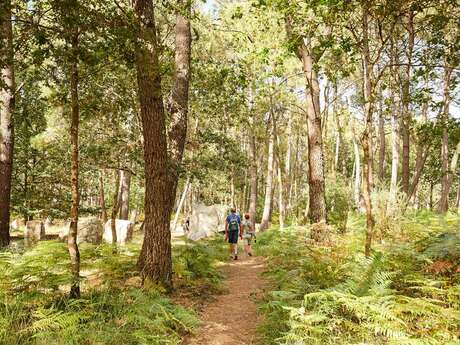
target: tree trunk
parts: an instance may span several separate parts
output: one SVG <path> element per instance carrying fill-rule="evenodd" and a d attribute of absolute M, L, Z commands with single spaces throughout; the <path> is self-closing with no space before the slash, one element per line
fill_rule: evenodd
<path fill-rule="evenodd" d="M 71 46 L 72 52 L 70 68 L 70 82 L 71 104 L 71 123 L 70 130 L 71 152 L 71 194 L 70 227 L 68 237 L 68 249 L 71 261 L 71 271 L 73 278 L 70 293 L 70 298 L 78 298 L 80 295 L 79 272 L 80 274 L 80 255 L 77 240 L 78 228 L 79 206 L 80 197 L 79 186 L 79 96 L 78 92 L 79 84 L 78 58 L 79 40 L 78 26 L 72 28 Z M 76 7 L 76 1 L 72 5 Z"/>
<path fill-rule="evenodd" d="M 260 228 L 261 231 L 268 229 L 270 217 L 272 205 L 273 179 L 274 157 L 274 126 L 270 123 L 270 131 L 269 135 L 268 148 L 267 169 L 266 180 L 265 197 L 264 206 Z M 273 119 L 270 120 L 273 121 Z"/>
<path fill-rule="evenodd" d="M 397 105 L 393 104 L 392 116 L 391 123 L 391 141 L 392 151 L 391 172 L 390 185 L 389 198 L 389 202 L 392 203 L 396 200 L 396 196 L 398 187 L 398 175 L 399 157 L 400 143 L 398 129 L 398 124 Z"/>
<path fill-rule="evenodd" d="M 414 13 L 413 11 L 409 11 L 407 20 L 408 36 L 407 48 L 406 52 L 407 64 L 404 73 L 404 77 L 402 85 L 402 108 L 403 116 L 401 126 L 403 150 L 402 157 L 402 190 L 407 196 L 409 192 L 410 166 L 410 128 L 411 116 L 409 107 L 411 100 L 410 88 L 412 65 L 412 58 L 415 36 L 415 32 L 413 23 Z"/>
<path fill-rule="evenodd" d="M 441 151 L 442 172 L 441 187 L 441 197 L 438 206 L 438 212 L 444 213 L 448 211 L 448 196 L 450 187 L 449 174 L 449 162 L 448 143 L 449 139 L 448 135 L 447 124 L 449 116 L 450 104 L 450 89 L 452 69 L 446 64 L 444 71 L 443 103 L 443 110 L 441 113 L 441 119 L 443 126 L 442 146 Z"/>
<path fill-rule="evenodd" d="M 278 161 L 277 173 L 278 177 L 278 191 L 279 195 L 278 199 L 279 213 L 279 222 L 280 230 L 283 230 L 284 228 L 285 210 L 283 196 L 283 187 L 282 174 L 280 164 Z"/>
<path fill-rule="evenodd" d="M 339 160 L 340 151 L 340 147 L 342 140 L 342 130 L 339 117 L 338 114 L 338 94 L 337 85 L 335 85 L 335 96 L 336 98 L 334 104 L 334 115 L 336 127 L 336 133 L 335 148 L 333 164 L 333 175 L 334 179 L 336 178 L 336 174 L 338 170 Z"/>
<path fill-rule="evenodd" d="M 188 177 L 184 186 L 183 192 L 182 192 L 181 196 L 176 212 L 175 217 L 173 222 L 172 231 L 175 232 L 177 225 L 178 219 L 183 206 L 185 202 L 186 198 L 189 188 L 190 182 L 190 178 Z"/>
<path fill-rule="evenodd" d="M 247 198 L 247 194 L 248 174 L 247 169 L 245 172 L 245 176 L 244 180 L 243 189 L 241 193 L 241 196 L 239 206 L 240 210 L 245 213 L 247 209 L 247 205 L 246 202 Z"/>
<path fill-rule="evenodd" d="M 457 213 L 459 213 L 460 215 L 460 181 L 459 181 L 457 193 L 456 203 Z"/>
<path fill-rule="evenodd" d="M 361 142 L 363 149 L 363 170 L 364 174 L 363 179 L 363 197 L 366 208 L 366 220 L 367 226 L 366 230 L 365 251 L 366 258 L 370 256 L 374 225 L 374 220 L 372 208 L 371 194 L 372 190 L 371 176 L 372 172 L 372 163 L 370 159 L 371 155 L 370 150 L 372 149 L 371 142 L 371 134 L 373 114 L 374 94 L 375 87 L 374 82 L 372 66 L 370 62 L 369 39 L 368 35 L 369 31 L 368 24 L 368 4 L 366 1 L 362 7 L 362 15 L 363 37 L 362 47 L 363 69 L 363 84 L 365 128 L 361 138 Z"/>
<path fill-rule="evenodd" d="M 191 46 L 192 42 L 190 18 L 191 12 L 191 2 L 188 0 L 178 0 L 177 4 L 178 10 L 176 14 L 175 33 L 175 67 L 171 97 L 170 113 L 171 117 L 170 129 L 168 133 L 170 158 L 169 178 L 170 192 L 170 201 L 169 208 L 171 213 L 174 206 L 174 202 L 177 192 L 177 186 L 180 174 L 182 170 L 182 161 L 187 134 L 188 118 L 188 109 L 190 76 L 191 72 Z"/>
<path fill-rule="evenodd" d="M 398 188 L 398 172 L 400 157 L 400 135 L 398 126 L 399 122 L 398 117 L 398 109 L 400 102 L 400 94 L 397 79 L 397 71 L 396 67 L 391 68 L 392 75 L 391 100 L 392 107 L 391 110 L 392 114 L 391 115 L 391 168 L 390 187 L 388 200 L 390 205 L 395 204 Z M 391 44 L 391 53 L 392 55 L 391 60 L 392 64 L 397 65 L 399 62 L 397 49 L 392 39 Z"/>
<path fill-rule="evenodd" d="M 165 116 L 161 86 L 161 73 L 159 61 L 159 53 L 154 16 L 154 9 L 152 0 L 134 0 L 133 4 L 137 22 L 137 38 L 135 56 L 135 61 L 137 74 L 138 94 L 144 142 L 145 180 L 145 203 L 144 240 L 138 262 L 142 282 L 146 279 L 163 285 L 167 288 L 172 288 L 171 236 L 170 231 L 171 190 L 168 166 L 168 161 Z"/>
<path fill-rule="evenodd" d="M 102 221 L 104 225 L 106 223 L 108 219 L 105 201 L 104 184 L 103 177 L 103 173 L 104 172 L 100 171 L 99 176 L 100 200 L 101 214 Z"/>
<path fill-rule="evenodd" d="M 119 209 L 120 211 L 119 218 L 124 220 L 128 220 L 129 218 L 129 200 L 131 180 L 131 172 L 126 170 L 120 170 L 120 191 L 119 202 L 120 200 Z"/>
<path fill-rule="evenodd" d="M 458 159 L 460 152 L 460 140 L 457 144 L 457 146 L 450 163 L 450 168 L 447 173 L 445 185 L 442 190 L 440 204 L 444 203 L 444 207 L 439 206 L 441 212 L 446 212 L 448 211 L 448 207 L 449 193 L 452 183 L 453 178 L 453 174 L 455 173 L 457 166 Z"/>
<path fill-rule="evenodd" d="M 134 224 L 138 223 L 137 222 L 138 215 L 138 211 L 137 209 L 133 209 L 130 213 L 130 221 Z"/>
<path fill-rule="evenodd" d="M 114 170 L 115 178 L 114 190 L 113 199 L 113 203 L 111 215 L 111 225 L 112 243 L 115 247 L 116 248 L 117 241 L 116 224 L 116 216 L 118 212 L 120 204 L 119 203 L 119 189 L 121 179 L 122 171 Z"/>
<path fill-rule="evenodd" d="M 293 200 L 294 200 L 296 205 L 297 203 L 297 172 L 298 168 L 299 152 L 299 137 L 297 134 L 296 137 L 295 158 L 293 162 L 291 177 L 290 180 L 289 196 L 288 194 L 289 201 L 288 202 L 290 206 L 288 208 L 292 209 Z"/>
<path fill-rule="evenodd" d="M 386 144 L 385 137 L 385 122 L 384 115 L 382 107 L 380 108 L 379 117 L 379 121 L 378 125 L 379 131 L 379 169 L 378 174 L 380 183 L 383 183 L 385 175 L 385 157 L 386 149 L 385 142 Z"/>
<path fill-rule="evenodd" d="M 233 178 L 234 172 L 232 172 L 231 183 L 231 192 L 230 203 L 232 208 L 236 208 L 235 195 L 235 191 L 234 176 Z"/>
<path fill-rule="evenodd" d="M 278 198 L 279 218 L 279 222 L 280 230 L 284 230 L 285 210 L 284 196 L 283 189 L 284 191 L 283 179 L 281 163 L 281 159 L 280 146 L 279 136 L 277 136 L 277 159 L 277 168 L 278 190 Z"/>
<path fill-rule="evenodd" d="M 309 189 L 309 206 L 308 217 L 312 223 L 317 223 L 322 221 L 326 221 L 325 184 L 324 175 L 324 159 L 322 144 L 320 101 L 320 91 L 318 78 L 314 66 L 314 62 L 311 49 L 311 44 L 309 39 L 305 39 L 300 51 L 306 83 L 307 120 L 308 128 L 308 159 L 309 169 L 308 173 Z"/>
<path fill-rule="evenodd" d="M 250 195 L 249 212 L 251 220 L 255 225 L 256 221 L 256 214 L 258 191 L 258 175 L 257 158 L 256 139 L 253 131 L 255 130 L 251 127 L 250 129 L 251 131 L 249 147 L 250 151 Z"/>
<path fill-rule="evenodd" d="M 9 231 L 10 221 L 11 181 L 12 175 L 14 135 L 13 126 L 13 117 L 15 105 L 14 99 L 15 89 L 15 82 L 13 60 L 13 40 L 11 14 L 11 0 L 1 1 L 0 8 L 0 68 L 1 72 L 0 89 L 0 248 L 8 246 L 10 241 L 10 235 Z"/>
<path fill-rule="evenodd" d="M 433 200 L 433 192 L 434 186 L 433 182 L 430 182 L 430 188 L 429 192 L 430 190 L 429 199 L 429 209 L 432 210 L 433 210 L 434 203 Z"/>
<path fill-rule="evenodd" d="M 416 158 L 415 171 L 412 182 L 409 189 L 408 194 L 407 202 L 408 202 L 415 196 L 417 189 L 418 184 L 427 158 L 429 149 L 428 148 L 424 148 L 421 143 L 418 144 Z"/>
<path fill-rule="evenodd" d="M 292 114 L 290 113 L 287 115 L 289 116 L 288 120 L 287 129 L 286 136 L 287 134 L 287 147 L 285 159 L 285 172 L 283 182 L 283 192 L 289 193 L 291 187 L 292 165 L 291 163 L 292 159 Z M 287 202 L 287 212 L 290 212 L 292 206 L 291 204 L 291 200 L 288 195 Z M 286 214 L 286 209 L 285 212 Z"/>
<path fill-rule="evenodd" d="M 421 139 L 419 137 L 417 146 L 415 166 L 415 173 L 411 184 L 409 188 L 409 192 L 407 200 L 407 204 L 409 203 L 412 197 L 415 197 L 417 190 L 418 185 L 424 166 L 428 156 L 429 150 L 429 144 L 426 143 Z M 428 120 L 429 103 L 427 99 L 422 106 L 422 117 L 425 124 Z M 428 89 L 428 76 L 426 76 L 426 86 Z"/>
<path fill-rule="evenodd" d="M 358 210 L 360 209 L 360 205 L 361 185 L 361 171 L 360 152 L 357 140 L 353 128 L 353 139 L 354 157 L 355 155 L 354 164 L 354 183 L 353 192 L 355 204 Z"/>

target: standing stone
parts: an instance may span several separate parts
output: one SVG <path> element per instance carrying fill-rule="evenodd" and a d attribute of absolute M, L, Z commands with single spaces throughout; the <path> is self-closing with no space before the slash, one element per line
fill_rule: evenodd
<path fill-rule="evenodd" d="M 24 232 L 24 238 L 28 240 L 29 241 L 34 242 L 39 241 L 45 239 L 45 227 L 42 221 L 34 220 L 30 221 L 27 221 L 26 226 Z"/>
<path fill-rule="evenodd" d="M 87 243 L 96 244 L 101 244 L 102 240 L 103 230 L 103 225 L 100 219 L 96 217 L 80 218 L 78 222 L 78 227 L 77 244 L 83 243 L 83 242 Z M 67 241 L 69 230 L 70 225 L 68 223 L 61 231 L 59 234 L 59 238 L 63 241 Z"/>
<path fill-rule="evenodd" d="M 134 223 L 128 220 L 115 219 L 115 223 L 117 238 L 117 244 L 125 244 L 132 239 L 133 235 L 134 227 Z M 111 222 L 113 220 L 108 220 L 104 227 L 104 232 L 103 237 L 106 242 L 112 243 L 112 239 Z"/>
<path fill-rule="evenodd" d="M 18 221 L 17 220 L 13 220 L 13 221 L 10 225 L 10 229 L 13 230 L 17 230 L 19 226 L 18 223 Z"/>
<path fill-rule="evenodd" d="M 48 216 L 45 221 L 44 224 L 45 230 L 48 230 L 52 225 L 53 224 L 52 219 L 50 216 Z"/>
<path fill-rule="evenodd" d="M 196 240 L 213 235 L 215 232 L 224 231 L 225 227 L 226 212 L 228 209 L 228 207 L 224 205 L 213 205 L 209 206 L 203 205 L 196 205 L 193 210 L 190 221 L 190 230 L 188 234 L 188 237 L 193 240 Z"/>

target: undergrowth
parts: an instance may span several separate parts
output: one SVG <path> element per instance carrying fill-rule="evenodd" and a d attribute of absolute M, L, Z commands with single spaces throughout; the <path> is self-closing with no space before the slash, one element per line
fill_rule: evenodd
<path fill-rule="evenodd" d="M 44 241 L 27 250 L 19 249 L 0 252 L 0 345 L 35 345 L 54 344 L 58 345 L 165 344 L 180 344 L 183 335 L 193 330 L 198 325 L 198 320 L 194 312 L 172 302 L 160 287 L 150 285 L 140 286 L 136 264 L 139 251 L 139 242 L 120 248 L 117 254 L 112 253 L 112 247 L 108 245 L 95 246 L 86 244 L 80 246 L 81 254 L 82 296 L 78 299 L 67 298 L 70 280 L 68 253 L 65 244 L 54 241 Z M 187 242 L 173 248 L 174 284 L 179 289 L 194 289 L 202 285 L 209 289 L 219 289 L 221 278 L 215 266 L 222 256 L 218 246 Z"/>
<path fill-rule="evenodd" d="M 260 326 L 261 343 L 268 345 L 275 344 L 297 345 L 332 344 L 460 344 L 460 238 L 459 231 L 460 218 L 456 215 L 440 216 L 425 212 L 407 216 L 393 232 L 389 231 L 383 242 L 374 244 L 374 252 L 369 259 L 362 254 L 364 225 L 362 218 L 352 217 L 348 233 L 334 236 L 334 244 L 330 246 L 311 245 L 306 228 L 289 228 L 282 231 L 274 229 L 258 236 L 257 250 L 259 254 L 267 256 L 269 265 L 268 274 L 276 288 L 270 293 L 260 307 L 266 321 Z"/>

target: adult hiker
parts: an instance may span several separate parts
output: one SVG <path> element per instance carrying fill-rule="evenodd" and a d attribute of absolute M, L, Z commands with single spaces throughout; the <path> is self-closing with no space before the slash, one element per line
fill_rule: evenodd
<path fill-rule="evenodd" d="M 238 259 L 237 253 L 237 249 L 238 237 L 242 238 L 242 234 L 241 221 L 240 217 L 236 213 L 236 209 L 231 207 L 231 213 L 226 217 L 225 232 L 225 239 L 229 244 L 230 254 L 230 258 L 236 260 Z"/>
<path fill-rule="evenodd" d="M 250 216 L 247 212 L 244 217 L 244 219 L 241 226 L 243 231 L 243 236 L 244 250 L 247 256 L 252 256 L 252 242 L 255 241 L 255 228 L 253 223 L 250 219 Z"/>

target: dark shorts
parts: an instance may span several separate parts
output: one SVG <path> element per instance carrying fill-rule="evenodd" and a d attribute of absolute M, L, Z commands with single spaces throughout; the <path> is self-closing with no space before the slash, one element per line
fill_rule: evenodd
<path fill-rule="evenodd" d="M 233 230 L 228 232 L 228 242 L 232 244 L 236 244 L 238 241 L 238 237 L 239 231 L 237 230 Z"/>

